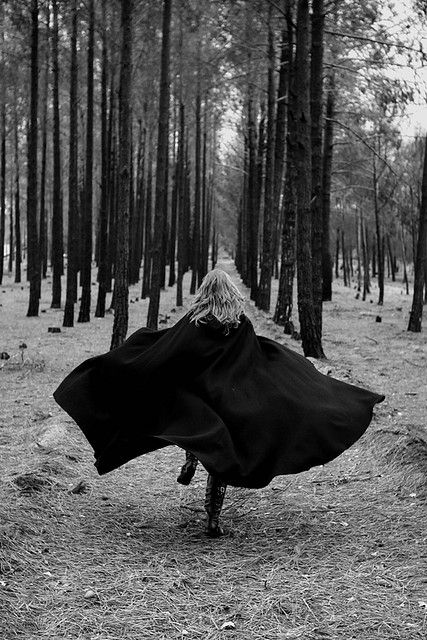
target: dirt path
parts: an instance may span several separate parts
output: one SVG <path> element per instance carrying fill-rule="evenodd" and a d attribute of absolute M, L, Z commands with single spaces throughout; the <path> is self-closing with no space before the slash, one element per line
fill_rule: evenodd
<path fill-rule="evenodd" d="M 199 469 L 193 485 L 186 489 L 174 482 L 183 457 L 174 447 L 151 454 L 99 479 L 93 467 L 91 450 L 76 427 L 50 396 L 65 374 L 85 358 L 108 349 L 112 315 L 57 333 L 47 333 L 48 326 L 61 326 L 63 313 L 49 309 L 49 296 L 43 297 L 40 319 L 25 318 L 28 290 L 7 282 L 2 288 L 0 349 L 13 356 L 0 371 L 0 455 L 2 459 L 0 493 L 0 638 L 126 640 L 197 638 L 205 640 L 227 638 L 274 640 L 281 638 L 366 640 L 425 639 L 427 634 L 426 451 L 421 438 L 425 426 L 427 345 L 424 336 L 405 332 L 409 303 L 399 284 L 388 285 L 381 323 L 376 323 L 377 304 L 355 300 L 355 291 L 334 283 L 334 301 L 325 306 L 325 349 L 333 375 L 364 384 L 388 395 L 370 429 L 358 443 L 331 464 L 296 476 L 277 477 L 266 490 L 229 489 L 223 519 L 228 535 L 215 541 L 204 538 L 202 508 L 205 474 Z M 283 335 L 270 318 L 248 303 L 248 312 L 258 331 L 300 351 L 300 344 Z M 147 302 L 138 300 L 138 288 L 132 288 L 130 332 L 145 323 Z M 175 311 L 173 290 L 162 297 L 162 313 L 173 323 L 186 310 Z M 231 261 L 221 263 L 239 283 Z M 18 344 L 27 343 L 22 366 Z"/>

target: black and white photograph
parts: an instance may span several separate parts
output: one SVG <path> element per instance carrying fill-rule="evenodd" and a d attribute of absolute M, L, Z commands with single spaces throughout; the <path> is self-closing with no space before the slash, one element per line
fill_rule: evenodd
<path fill-rule="evenodd" d="M 0 640 L 427 640 L 427 0 L 0 0 Z"/>

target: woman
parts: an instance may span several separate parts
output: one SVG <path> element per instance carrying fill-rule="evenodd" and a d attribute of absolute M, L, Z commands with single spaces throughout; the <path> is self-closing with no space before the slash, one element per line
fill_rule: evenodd
<path fill-rule="evenodd" d="M 144 328 L 135 332 L 118 348 L 85 361 L 69 374 L 54 393 L 55 400 L 75 419 L 94 449 L 97 471 L 103 475 L 139 455 L 173 444 L 186 450 L 186 460 L 177 481 L 189 484 L 199 460 L 209 473 L 205 505 L 208 516 L 207 533 L 212 536 L 222 535 L 219 518 L 227 484 L 251 488 L 265 487 L 276 475 L 297 473 L 332 460 L 356 441 L 366 430 L 371 420 L 374 405 L 385 397 L 319 373 L 307 359 L 272 340 L 255 334 L 252 324 L 244 314 L 244 298 L 226 273 L 217 268 L 206 275 L 187 314 L 171 328 L 155 331 Z"/>

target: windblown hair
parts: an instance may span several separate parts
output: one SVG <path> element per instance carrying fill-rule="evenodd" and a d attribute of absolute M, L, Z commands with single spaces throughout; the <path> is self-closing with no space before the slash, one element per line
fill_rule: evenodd
<path fill-rule="evenodd" d="M 240 321 L 240 317 L 244 312 L 244 298 L 227 273 L 220 269 L 213 269 L 204 278 L 192 302 L 189 313 L 191 321 L 198 325 L 206 322 L 213 317 L 223 325 L 227 334 L 230 328 L 239 326 Z"/>

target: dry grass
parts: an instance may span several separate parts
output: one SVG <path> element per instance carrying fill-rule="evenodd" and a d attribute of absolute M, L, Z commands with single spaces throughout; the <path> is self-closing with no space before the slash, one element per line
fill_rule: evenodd
<path fill-rule="evenodd" d="M 95 327 L 77 327 L 72 340 L 62 334 L 63 344 L 77 346 L 58 361 L 55 357 L 59 337 L 46 336 L 37 346 L 46 362 L 44 369 L 28 368 L 24 379 L 21 372 L 0 373 L 0 392 L 8 391 L 0 419 L 0 450 L 4 459 L 0 489 L 0 639 L 132 640 L 217 639 L 273 640 L 291 638 L 306 640 L 425 640 L 427 634 L 426 451 L 424 441 L 413 436 L 408 420 L 403 424 L 401 403 L 387 402 L 379 407 L 374 425 L 356 445 L 331 464 L 297 476 L 277 478 L 268 488 L 257 491 L 229 488 L 222 520 L 228 534 L 217 541 L 203 535 L 204 516 L 202 508 L 205 474 L 199 469 L 192 485 L 185 489 L 175 482 L 183 454 L 173 448 L 153 453 L 99 479 L 93 470 L 90 451 L 80 433 L 48 396 L 71 364 L 87 357 L 89 335 L 107 344 L 108 325 L 100 337 Z M 381 370 L 383 356 L 376 344 L 367 340 L 368 357 L 378 357 L 378 364 L 345 360 L 337 373 L 365 379 L 365 368 Z M 354 355 L 351 332 L 334 354 L 337 360 L 340 348 Z M 391 362 L 388 395 L 398 392 Z M 86 483 L 81 493 L 70 492 L 81 479 Z M 268 318 L 260 315 L 256 320 L 269 332 Z M 174 305 L 166 299 L 165 312 Z M 418 425 L 417 411 L 410 418 Z"/>
<path fill-rule="evenodd" d="M 1 536 L 2 607 L 1 638 L 133 639 L 150 638 L 314 638 L 345 639 L 426 638 L 426 556 L 425 533 L 427 525 L 423 474 L 405 464 L 387 461 L 383 434 L 378 431 L 374 438 L 364 440 L 357 451 L 327 468 L 277 480 L 260 492 L 231 488 L 223 518 L 229 533 L 222 539 L 213 541 L 203 537 L 201 508 L 204 474 L 199 471 L 194 486 L 186 490 L 172 483 L 182 457 L 173 449 L 150 455 L 144 465 L 138 460 L 104 481 L 91 476 L 89 493 L 74 495 L 69 492 L 79 474 L 72 473 L 65 460 L 50 461 L 50 472 L 42 461 L 35 475 L 52 479 L 32 490 L 11 482 L 3 491 Z M 235 630 L 220 630 L 226 621 L 234 622 Z"/>

